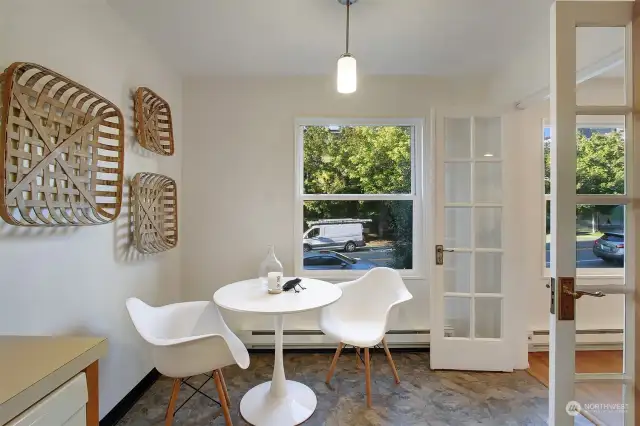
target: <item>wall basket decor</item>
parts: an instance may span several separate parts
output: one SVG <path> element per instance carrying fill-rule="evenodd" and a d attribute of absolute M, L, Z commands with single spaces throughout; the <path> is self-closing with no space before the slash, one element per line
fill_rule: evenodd
<path fill-rule="evenodd" d="M 103 224 L 113 221 L 119 214 L 121 208 L 124 158 L 124 124 L 121 112 L 114 104 L 83 86 L 42 66 L 31 63 L 13 63 L 0 77 L 0 91 L 2 98 L 0 105 L 0 151 L 2 160 L 0 174 L 0 216 L 10 224 L 24 226 L 70 226 Z"/>
<path fill-rule="evenodd" d="M 177 246 L 178 235 L 177 190 L 176 181 L 164 175 L 142 172 L 135 175 L 131 183 L 131 203 L 133 207 L 134 239 L 137 250 L 145 254 L 152 254 L 168 250 Z"/>
<path fill-rule="evenodd" d="M 135 121 L 135 126 L 138 140 L 141 146 L 151 151 L 161 155 L 170 156 L 174 154 L 174 143 L 172 121 L 170 108 L 168 103 L 149 88 L 141 87 L 137 89 L 134 99 Z"/>

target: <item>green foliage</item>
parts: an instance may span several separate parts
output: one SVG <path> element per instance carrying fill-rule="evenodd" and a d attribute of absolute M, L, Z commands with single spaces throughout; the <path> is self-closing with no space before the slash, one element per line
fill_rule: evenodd
<path fill-rule="evenodd" d="M 306 128 L 304 136 L 304 187 L 306 193 L 337 194 L 377 194 L 409 193 L 411 189 L 411 138 L 409 128 L 391 126 L 377 127 L 362 126 L 342 128 L 341 132 L 332 132 L 327 127 L 311 126 Z"/>
<path fill-rule="evenodd" d="M 578 133 L 577 170 L 577 192 L 581 194 L 624 194 L 624 141 L 620 132 L 613 132 L 606 135 L 595 133 L 588 139 L 582 133 Z"/>
<path fill-rule="evenodd" d="M 397 269 L 412 269 L 412 246 L 413 224 L 412 218 L 413 214 L 412 203 L 393 201 L 389 203 L 391 215 L 390 226 L 396 237 L 392 243 L 393 267 Z"/>
<path fill-rule="evenodd" d="M 588 138 L 581 132 L 577 132 L 577 154 L 576 189 L 578 194 L 624 194 L 624 140 L 622 134 L 616 131 L 606 134 L 594 133 Z M 550 194 L 550 142 L 545 140 L 544 145 L 545 177 L 545 192 Z M 588 206 L 584 205 L 578 207 L 578 213 L 598 212 L 608 215 L 614 206 Z"/>

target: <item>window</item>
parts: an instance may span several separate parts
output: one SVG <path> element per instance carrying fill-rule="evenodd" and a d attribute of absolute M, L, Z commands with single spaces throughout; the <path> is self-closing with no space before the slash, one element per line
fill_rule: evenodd
<path fill-rule="evenodd" d="M 576 179 L 577 194 L 604 195 L 625 194 L 625 162 L 623 117 L 618 124 L 579 124 L 576 133 L 577 162 Z M 612 205 L 578 205 L 576 211 L 576 266 L 580 273 L 608 273 L 619 274 L 624 261 L 624 221 L 625 207 Z M 545 125 L 543 133 L 545 204 L 545 267 L 550 268 L 551 219 L 550 214 L 551 185 L 550 168 L 551 128 Z"/>
<path fill-rule="evenodd" d="M 374 267 L 381 266 L 396 268 L 404 275 L 415 275 L 423 271 L 417 271 L 415 255 L 421 227 L 420 214 L 421 192 L 419 175 L 421 167 L 422 120 L 314 120 L 308 119 L 297 122 L 297 186 L 296 245 L 300 248 L 296 257 L 296 273 L 312 271 L 310 275 L 326 275 L 361 274 Z"/>

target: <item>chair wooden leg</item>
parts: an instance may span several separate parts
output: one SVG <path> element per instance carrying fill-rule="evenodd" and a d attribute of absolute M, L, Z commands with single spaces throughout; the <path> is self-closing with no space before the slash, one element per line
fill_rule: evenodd
<path fill-rule="evenodd" d="M 358 347 L 356 347 L 356 368 L 358 369 L 360 368 L 361 360 L 360 356 L 361 352 L 361 349 Z"/>
<path fill-rule="evenodd" d="M 214 372 L 214 376 L 218 394 L 227 426 L 233 426 L 230 414 L 229 408 L 222 383 L 222 378 L 221 380 L 222 375 L 219 369 Z"/>
<path fill-rule="evenodd" d="M 231 407 L 231 404 L 227 386 L 221 369 L 218 370 L 219 373 L 224 392 L 224 395 L 228 406 Z"/>
<path fill-rule="evenodd" d="M 326 377 L 326 383 L 329 384 L 336 367 L 338 359 L 344 346 L 345 345 L 341 342 L 340 342 L 333 358 L 330 368 Z"/>
<path fill-rule="evenodd" d="M 385 339 L 383 337 L 382 342 L 383 346 L 386 354 L 387 360 L 390 366 L 395 379 L 396 384 L 399 384 L 400 382 L 399 376 L 396 369 L 395 365 L 388 347 Z"/>
<path fill-rule="evenodd" d="M 370 368 L 370 364 L 369 347 L 364 348 L 364 355 L 366 388 L 367 408 L 371 408 L 372 404 L 371 399 L 371 385 Z"/>
<path fill-rule="evenodd" d="M 174 379 L 171 397 L 170 398 L 165 418 L 165 426 L 172 426 L 173 422 L 174 415 L 177 397 L 178 396 L 181 384 L 181 379 Z"/>

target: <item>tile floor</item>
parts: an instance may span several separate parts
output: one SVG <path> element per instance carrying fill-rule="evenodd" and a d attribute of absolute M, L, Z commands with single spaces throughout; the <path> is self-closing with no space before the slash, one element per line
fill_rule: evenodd
<path fill-rule="evenodd" d="M 451 371 L 431 371 L 428 367 L 430 354 L 423 352 L 397 352 L 393 354 L 401 380 L 396 386 L 383 352 L 376 350 L 372 356 L 372 409 L 367 409 L 364 393 L 364 368 L 357 369 L 355 354 L 347 352 L 341 356 L 330 387 L 323 382 L 333 354 L 285 353 L 285 367 L 287 378 L 305 383 L 316 392 L 318 399 L 317 411 L 303 425 L 350 426 L 388 425 L 399 426 L 435 425 L 442 426 L 467 425 L 546 425 L 548 401 L 548 389 L 525 371 L 510 373 L 482 373 Z M 235 426 L 246 425 L 239 413 L 239 403 L 242 396 L 254 385 L 270 380 L 273 362 L 273 354 L 251 354 L 251 365 L 248 370 L 242 370 L 235 366 L 224 369 L 225 378 L 230 392 L 232 417 Z M 152 386 L 117 426 L 141 426 L 162 425 L 171 389 L 171 380 L 162 378 Z M 225 425 L 219 406 L 200 395 L 196 395 L 176 414 L 174 426 L 194 426 Z M 211 381 L 204 386 L 203 391 L 217 399 L 215 384 Z M 194 391 L 183 385 L 177 405 L 179 405 Z M 189 380 L 194 385 L 201 384 L 205 377 L 200 375 Z"/>

